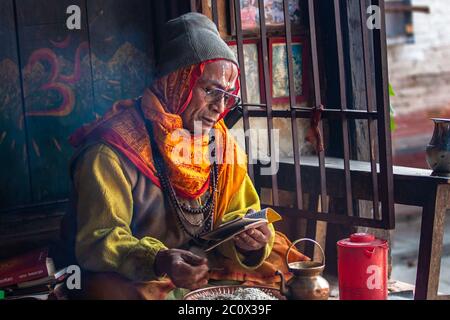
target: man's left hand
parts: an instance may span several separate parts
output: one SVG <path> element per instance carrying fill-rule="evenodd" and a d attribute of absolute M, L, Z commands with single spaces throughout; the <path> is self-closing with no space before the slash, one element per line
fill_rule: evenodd
<path fill-rule="evenodd" d="M 265 247 L 269 240 L 271 236 L 271 231 L 268 226 L 268 223 L 257 228 L 253 228 L 241 233 L 234 237 L 234 241 L 237 248 L 242 252 L 255 251 Z"/>

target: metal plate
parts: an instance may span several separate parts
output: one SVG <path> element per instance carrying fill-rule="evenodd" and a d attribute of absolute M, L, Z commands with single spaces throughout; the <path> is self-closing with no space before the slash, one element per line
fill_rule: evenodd
<path fill-rule="evenodd" d="M 232 285 L 230 286 L 217 286 L 199 289 L 191 292 L 187 294 L 184 298 L 184 300 L 205 300 L 202 298 L 209 296 L 224 294 L 233 294 L 237 290 L 241 288 L 255 288 L 260 290 L 267 294 L 271 295 L 278 300 L 286 300 L 286 297 L 281 294 L 279 290 L 262 286 L 248 286 Z"/>

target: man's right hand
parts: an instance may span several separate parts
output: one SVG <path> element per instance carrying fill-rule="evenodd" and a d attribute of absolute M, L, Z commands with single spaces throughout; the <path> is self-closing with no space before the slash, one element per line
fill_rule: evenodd
<path fill-rule="evenodd" d="M 158 277 L 162 276 L 164 273 L 168 275 L 175 286 L 192 290 L 198 289 L 207 285 L 209 277 L 207 259 L 198 256 L 188 251 L 177 249 L 170 249 L 166 250 L 162 250 L 158 252 L 155 258 L 155 272 Z"/>

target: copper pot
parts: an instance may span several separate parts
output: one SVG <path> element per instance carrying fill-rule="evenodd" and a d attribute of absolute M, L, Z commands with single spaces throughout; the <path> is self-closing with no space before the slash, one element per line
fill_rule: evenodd
<path fill-rule="evenodd" d="M 328 282 L 322 276 L 325 266 L 325 255 L 323 250 L 319 243 L 311 239 L 304 238 L 295 241 L 289 248 L 286 254 L 286 263 L 290 272 L 294 275 L 286 284 L 284 276 L 279 270 L 275 273 L 281 277 L 281 283 L 280 292 L 291 300 L 328 300 L 330 291 Z M 294 246 L 303 241 L 309 241 L 314 243 L 319 247 L 322 254 L 322 262 L 312 261 L 307 261 L 288 263 L 288 256 L 290 251 Z"/>
<path fill-rule="evenodd" d="M 428 164 L 433 171 L 433 175 L 438 176 L 443 176 L 450 177 L 450 119 L 441 119 L 433 118 L 434 124 L 435 124 L 434 131 L 432 138 L 429 144 L 426 149 L 426 153 L 427 155 L 426 159 Z"/>

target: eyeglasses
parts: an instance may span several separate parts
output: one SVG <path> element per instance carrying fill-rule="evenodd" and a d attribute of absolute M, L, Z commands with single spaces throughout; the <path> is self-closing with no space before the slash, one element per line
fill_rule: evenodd
<path fill-rule="evenodd" d="M 209 103 L 216 103 L 221 100 L 224 99 L 224 103 L 226 108 L 230 110 L 231 110 L 237 107 L 241 102 L 241 98 L 238 96 L 230 93 L 226 91 L 219 88 L 207 89 L 205 88 L 204 90 Z"/>

